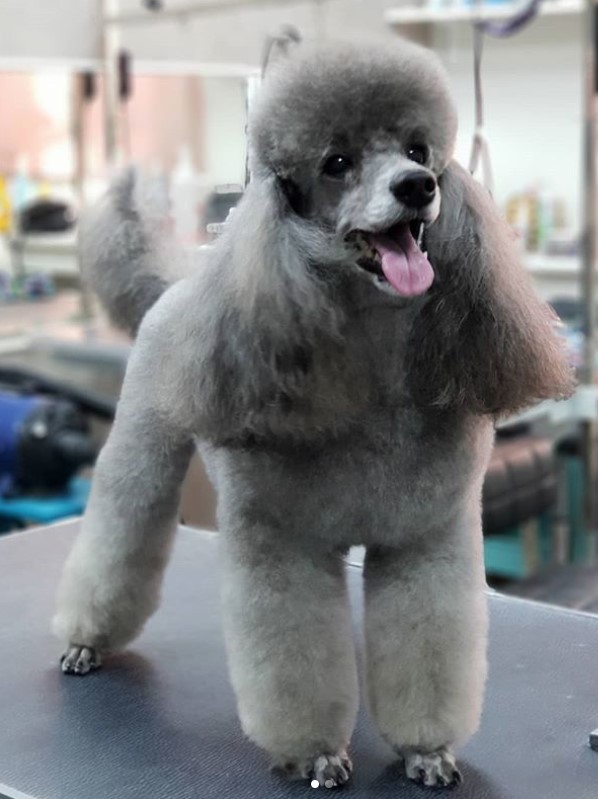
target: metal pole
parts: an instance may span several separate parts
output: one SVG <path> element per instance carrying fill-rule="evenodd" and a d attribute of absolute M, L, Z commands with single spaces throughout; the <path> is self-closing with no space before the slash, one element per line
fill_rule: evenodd
<path fill-rule="evenodd" d="M 596 237 L 595 232 L 597 203 L 596 198 L 596 99 L 598 79 L 596 73 L 596 42 L 597 30 L 596 7 L 594 0 L 585 0 L 584 73 L 583 169 L 584 173 L 583 208 L 582 265 L 582 294 L 584 305 L 585 327 L 584 363 L 581 378 L 583 385 L 594 386 L 594 372 L 596 324 L 596 298 L 595 287 Z M 595 423 L 591 418 L 582 422 L 582 448 L 585 478 L 584 493 L 584 512 L 585 530 L 592 547 L 590 557 L 594 557 L 596 546 L 596 461 L 594 449 L 594 437 Z"/>
<path fill-rule="evenodd" d="M 119 105 L 118 86 L 118 68 L 117 63 L 120 39 L 118 28 L 113 26 L 104 25 L 102 31 L 102 48 L 104 87 L 104 128 L 106 161 L 109 169 L 116 165 L 119 153 L 118 116 Z M 118 0 L 101 0 L 102 6 L 103 20 L 108 19 L 118 13 Z"/>
<path fill-rule="evenodd" d="M 74 188 L 79 214 L 85 205 L 86 156 L 85 149 L 85 106 L 83 88 L 83 75 L 77 72 L 71 78 L 71 130 L 75 156 Z M 87 323 L 92 317 L 92 300 L 90 291 L 80 272 L 80 311 L 83 321 Z"/>

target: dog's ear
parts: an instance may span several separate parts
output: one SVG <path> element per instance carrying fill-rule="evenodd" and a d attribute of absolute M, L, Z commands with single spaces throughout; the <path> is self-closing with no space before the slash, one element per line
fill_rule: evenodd
<path fill-rule="evenodd" d="M 257 298 L 261 297 L 262 312 L 267 304 L 268 314 L 264 313 L 264 323 L 279 328 L 278 333 L 281 337 L 292 336 L 294 325 L 309 322 L 309 326 L 325 324 L 330 312 L 330 300 L 312 264 L 319 263 L 319 255 L 325 244 L 322 232 L 306 222 L 293 206 L 301 203 L 301 199 L 293 185 L 270 173 L 254 177 L 248 185 L 244 199 L 235 212 L 226 238 L 230 246 L 232 271 L 240 293 L 240 306 L 249 308 Z"/>
<path fill-rule="evenodd" d="M 231 292 L 217 340 L 224 342 L 217 349 L 217 387 L 214 413 L 220 416 L 223 426 L 230 425 L 230 420 L 240 420 L 255 433 L 264 433 L 264 424 L 273 425 L 268 429 L 289 430 L 289 409 L 298 396 L 309 402 L 304 395 L 307 376 L 313 371 L 313 354 L 323 340 L 340 341 L 339 329 L 341 322 L 325 284 L 311 267 L 312 253 L 316 260 L 318 246 L 317 232 L 301 218 L 289 210 L 288 201 L 276 176 L 272 174 L 251 180 L 246 195 L 233 215 L 222 237 L 215 244 L 216 256 L 222 258 L 221 278 Z"/>
<path fill-rule="evenodd" d="M 480 414 L 505 415 L 544 398 L 565 398 L 574 388 L 574 378 L 566 358 L 564 345 L 555 329 L 555 317 L 549 307 L 536 297 L 530 279 L 521 263 L 514 235 L 486 192 L 463 168 L 452 162 L 440 179 L 442 201 L 440 217 L 427 231 L 428 254 L 437 276 L 428 300 L 415 320 L 408 355 L 408 374 L 415 400 L 423 405 L 443 408 L 459 406 Z"/>

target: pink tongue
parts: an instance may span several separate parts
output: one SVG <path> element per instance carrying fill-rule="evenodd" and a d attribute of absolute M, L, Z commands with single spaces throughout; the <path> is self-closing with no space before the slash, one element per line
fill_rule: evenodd
<path fill-rule="evenodd" d="M 426 292 L 433 282 L 434 274 L 432 267 L 427 257 L 419 248 L 409 229 L 408 224 L 396 229 L 394 235 L 372 235 L 370 239 L 371 243 L 377 251 L 381 259 L 382 270 L 387 280 L 400 295 L 407 297 L 417 296 Z"/>

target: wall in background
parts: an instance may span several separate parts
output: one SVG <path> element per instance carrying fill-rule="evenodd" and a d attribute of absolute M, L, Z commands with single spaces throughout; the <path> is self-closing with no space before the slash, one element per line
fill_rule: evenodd
<path fill-rule="evenodd" d="M 358 38 L 393 38 L 383 19 L 383 10 L 397 4 L 391 0 L 327 0 L 321 4 L 310 2 L 290 2 L 277 5 L 273 3 L 257 8 L 238 9 L 233 12 L 192 18 L 185 26 L 175 20 L 159 25 L 149 25 L 125 32 L 125 42 L 142 58 L 176 58 L 181 60 L 214 61 L 253 64 L 259 64 L 264 40 L 267 35 L 277 32 L 284 24 L 293 23 L 308 37 L 322 35 Z M 139 9 L 138 0 L 121 0 L 122 9 Z M 170 0 L 170 5 L 174 7 L 183 0 Z"/>
<path fill-rule="evenodd" d="M 245 144 L 246 114 L 246 82 L 240 79 L 224 78 L 203 78 L 202 85 L 204 121 L 203 138 L 203 169 L 212 184 L 232 183 L 244 184 L 246 148 Z"/>
<path fill-rule="evenodd" d="M 382 10 L 393 5 L 393 0 L 329 0 L 318 10 L 317 3 L 303 2 L 276 4 L 195 18 L 184 24 L 175 20 L 157 25 L 149 25 L 128 30 L 122 40 L 138 57 L 162 60 L 203 61 L 258 64 L 264 37 L 290 21 L 310 36 L 319 30 L 330 35 L 391 36 L 382 19 Z M 99 0 L 3 0 L 0 4 L 0 57 L 68 58 L 81 59 L 98 57 L 100 53 Z M 122 11 L 140 10 L 140 0 L 121 0 Z M 182 0 L 166 0 L 170 6 L 181 4 Z"/>
<path fill-rule="evenodd" d="M 96 57 L 100 53 L 99 4 L 98 0 L 0 0 L 0 58 L 19 58 L 34 57 L 39 59 L 52 58 L 67 58 L 76 59 Z"/>
<path fill-rule="evenodd" d="M 486 39 L 483 70 L 486 112 L 486 130 L 494 166 L 496 199 L 502 204 L 512 192 L 543 182 L 545 188 L 564 197 L 573 220 L 578 223 L 581 194 L 582 76 L 582 16 L 542 18 L 524 32 L 509 40 Z M 457 154 L 462 163 L 468 163 L 473 127 L 472 31 L 460 25 L 436 32 L 435 45 L 450 73 L 460 115 L 460 127 Z"/>
<path fill-rule="evenodd" d="M 487 127 L 496 175 L 497 200 L 503 201 L 510 193 L 540 181 L 565 198 L 573 216 L 578 217 L 580 187 L 581 83 L 581 16 L 545 18 L 509 41 L 488 42 L 484 68 L 487 105 Z M 318 12 L 313 3 L 299 2 L 197 18 L 186 25 L 176 21 L 128 31 L 122 40 L 137 58 L 174 61 L 258 64 L 264 36 L 290 21 L 310 35 L 319 33 L 346 38 L 389 40 L 394 36 L 383 23 L 383 9 L 396 4 L 393 0 L 328 0 Z M 0 55 L 81 58 L 99 55 L 98 0 L 2 0 L 0 7 Z M 467 162 L 472 128 L 473 97 L 470 28 L 460 25 L 437 31 L 433 39 L 451 74 L 462 121 L 457 155 Z M 238 173 L 238 159 L 228 159 L 225 137 L 238 135 L 239 126 L 232 121 L 238 110 L 227 111 L 217 98 L 216 83 L 208 105 L 214 108 L 213 122 L 207 116 L 209 161 L 227 179 Z M 139 0 L 122 0 L 123 10 L 139 9 Z M 236 153 L 239 149 L 236 143 L 230 146 Z M 233 110 L 240 106 L 234 99 Z M 182 0 L 169 0 L 173 5 Z"/>
<path fill-rule="evenodd" d="M 48 177 L 47 172 L 50 167 L 53 176 L 65 180 L 72 174 L 74 163 L 69 141 L 71 76 L 60 70 L 43 74 L 17 73 L 0 74 L 0 118 L 2 122 L 0 130 L 0 176 L 12 175 L 19 166 L 40 177 Z"/>

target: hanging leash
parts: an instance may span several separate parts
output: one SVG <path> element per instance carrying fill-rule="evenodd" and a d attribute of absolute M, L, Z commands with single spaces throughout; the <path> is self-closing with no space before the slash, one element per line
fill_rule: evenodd
<path fill-rule="evenodd" d="M 489 20 L 478 20 L 474 22 L 473 34 L 475 117 L 475 124 L 469 166 L 470 173 L 474 176 L 481 164 L 483 185 L 493 194 L 494 183 L 489 145 L 484 126 L 484 101 L 482 77 L 482 60 L 484 44 L 484 35 L 488 35 L 498 38 L 507 38 L 517 33 L 533 20 L 538 14 L 542 0 L 532 0 L 528 4 L 511 17 L 503 21 Z M 479 11 L 482 7 L 482 0 L 477 0 L 476 7 Z"/>
<path fill-rule="evenodd" d="M 484 127 L 484 101 L 481 72 L 484 37 L 483 32 L 476 27 L 473 32 L 474 36 L 474 81 L 475 103 L 475 127 L 469 164 L 469 172 L 475 176 L 481 161 L 483 184 L 492 195 L 494 190 L 494 184 L 489 146 Z"/>

